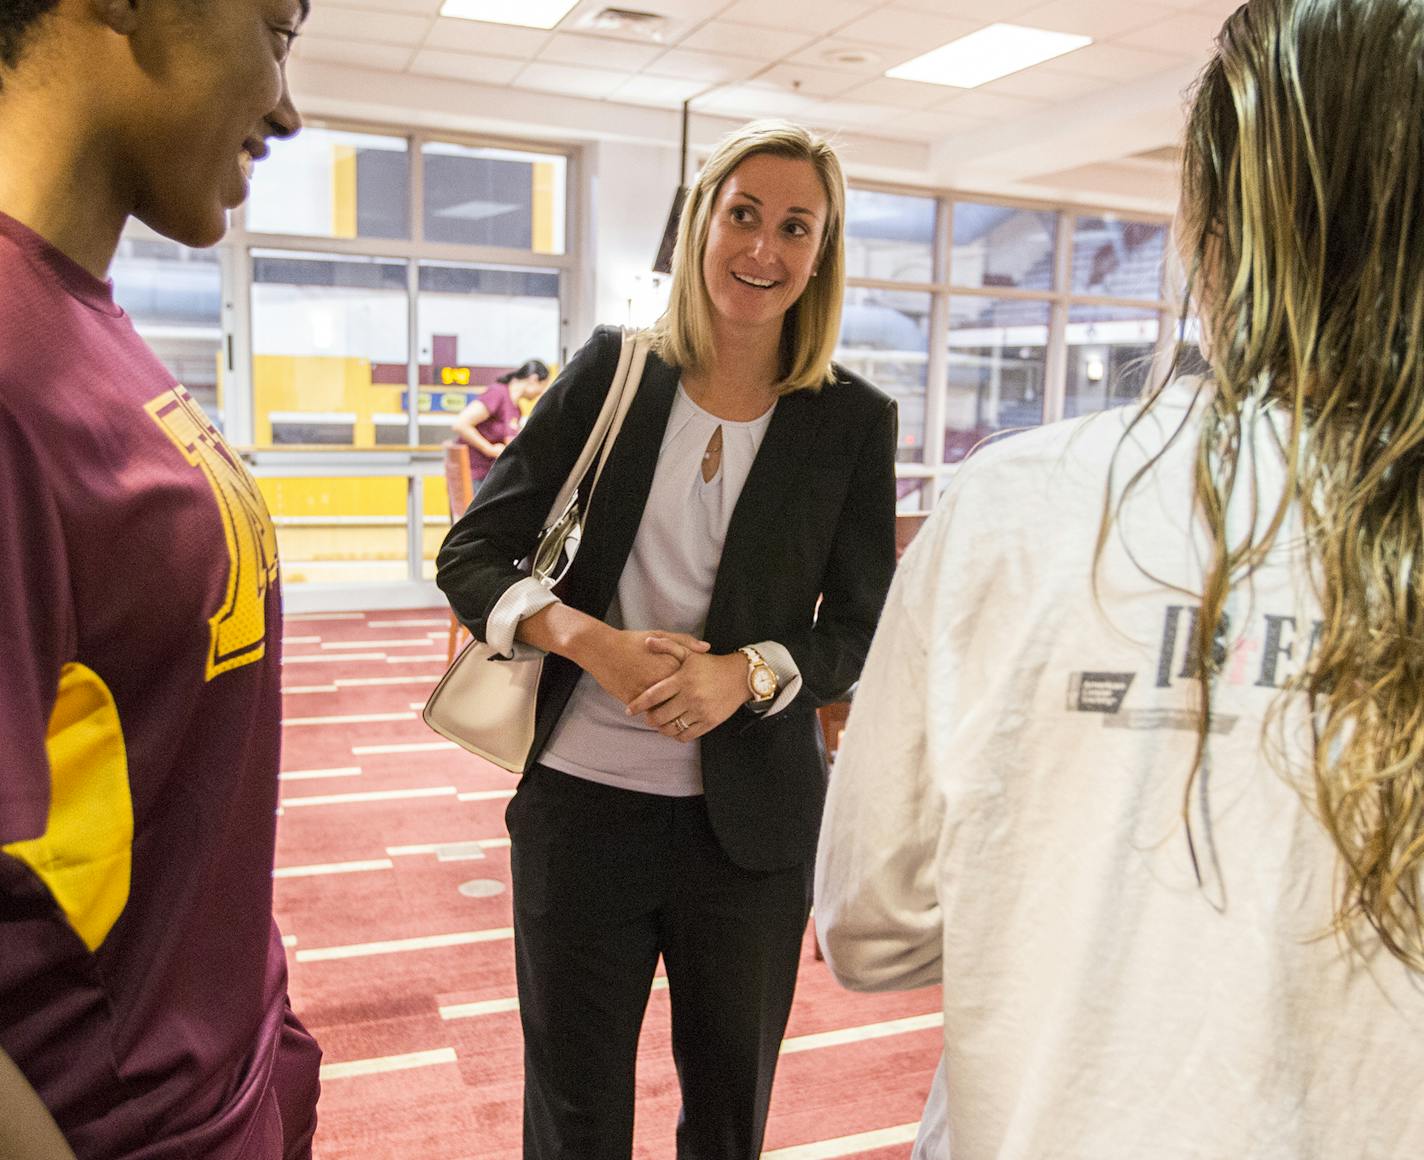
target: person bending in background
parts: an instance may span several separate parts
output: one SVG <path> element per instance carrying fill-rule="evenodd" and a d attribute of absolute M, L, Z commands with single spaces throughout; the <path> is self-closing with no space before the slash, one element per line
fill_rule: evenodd
<path fill-rule="evenodd" d="M 833 774 L 817 870 L 816 912 L 827 960 L 842 982 L 865 990 L 943 984 L 945 1060 L 935 1099 L 947 1107 L 948 1138 L 921 1141 L 919 1155 L 978 1160 L 1065 1156 L 1112 1160 L 1385 1160 L 1424 1155 L 1424 880 L 1424 570 L 1424 5 L 1415 0 L 1251 0 L 1227 20 L 1196 90 L 1186 136 L 1177 230 L 1210 372 L 1170 382 L 1140 405 L 1014 437 L 970 459 L 900 565 Z"/>
<path fill-rule="evenodd" d="M 307 12 L 306 0 L 21 0 L 0 5 L 0 619 L 7 641 L 0 673 L 0 1062 L 0 1108 L 33 1110 L 36 1093 L 80 1160 L 291 1160 L 311 1154 L 320 1052 L 287 1005 L 285 955 L 271 912 L 279 756 L 281 612 L 274 530 L 255 483 L 195 402 L 145 345 L 114 300 L 106 272 L 130 215 L 186 246 L 217 243 L 270 139 L 291 137 L 301 125 L 284 80 L 288 50 Z"/>
<path fill-rule="evenodd" d="M 550 376 L 549 368 L 540 360 L 528 360 L 517 369 L 500 376 L 457 416 L 452 425 L 455 435 L 468 446 L 472 481 L 475 491 L 479 489 L 494 462 L 518 432 L 528 412 L 521 407 L 527 401 L 531 407 L 544 391 Z"/>
<path fill-rule="evenodd" d="M 676 246 L 671 305 L 653 333 L 653 353 L 592 500 L 579 549 L 556 598 L 510 563 L 528 554 L 609 390 L 621 349 L 619 331 L 601 327 L 571 362 L 493 469 L 475 504 L 452 529 L 439 555 L 437 580 L 471 633 L 507 654 L 517 646 L 546 650 L 533 755 L 509 807 L 518 983 L 525 1048 L 524 1154 L 531 1159 L 625 1160 L 631 1155 L 638 1034 L 660 954 L 667 968 L 682 1108 L 676 1135 L 680 1160 L 753 1160 L 759 1156 L 780 1042 L 790 1009 L 810 902 L 812 859 L 825 789 L 825 761 L 815 706 L 841 698 L 858 676 L 894 568 L 896 409 L 887 395 L 832 363 L 843 299 L 844 178 L 831 148 L 793 125 L 756 122 L 717 146 L 688 195 Z"/>

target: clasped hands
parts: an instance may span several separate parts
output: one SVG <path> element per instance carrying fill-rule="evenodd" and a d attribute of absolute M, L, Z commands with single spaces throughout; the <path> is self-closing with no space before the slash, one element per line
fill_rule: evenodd
<path fill-rule="evenodd" d="M 651 727 L 668 737 L 684 742 L 696 740 L 731 717 L 748 700 L 747 663 L 742 653 L 712 654 L 708 643 L 684 633 L 617 630 L 610 647 L 592 674 L 602 687 L 626 705 L 629 716 L 642 715 Z"/>

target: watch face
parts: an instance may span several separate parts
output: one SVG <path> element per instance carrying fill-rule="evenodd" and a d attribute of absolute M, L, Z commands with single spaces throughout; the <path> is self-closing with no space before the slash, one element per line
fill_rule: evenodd
<path fill-rule="evenodd" d="M 754 693 L 758 698 L 767 699 L 775 694 L 777 686 L 775 674 L 767 668 L 759 667 L 752 672 L 752 686 Z"/>

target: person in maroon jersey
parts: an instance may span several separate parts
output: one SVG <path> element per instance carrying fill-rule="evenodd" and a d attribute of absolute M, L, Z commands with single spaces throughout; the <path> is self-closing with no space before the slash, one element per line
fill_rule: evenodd
<path fill-rule="evenodd" d="M 138 337 L 105 275 L 129 216 L 190 247 L 218 241 L 271 137 L 291 137 L 301 126 L 284 78 L 288 50 L 307 12 L 307 0 L 8 0 L 0 5 L 0 620 L 6 644 L 0 669 L 0 1060 L 0 1110 L 40 1100 L 79 1160 L 294 1160 L 311 1155 L 321 1053 L 288 1005 L 284 952 L 270 912 L 279 754 L 281 610 L 273 526 L 254 482 L 199 407 Z M 24 1147 L 34 1156 L 62 1155 L 35 1130 Z"/>

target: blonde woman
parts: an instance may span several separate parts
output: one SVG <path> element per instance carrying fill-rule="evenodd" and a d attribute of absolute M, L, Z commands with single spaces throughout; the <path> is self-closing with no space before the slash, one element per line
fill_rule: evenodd
<path fill-rule="evenodd" d="M 1059 1156 L 1114 1160 L 1381 1160 L 1424 1155 L 1424 943 L 1420 894 L 1424 839 L 1424 81 L 1424 5 L 1415 0 L 1251 0 L 1227 21 L 1196 92 L 1186 139 L 1178 230 L 1210 373 L 1172 382 L 1141 405 L 1015 437 L 974 456 L 901 563 L 833 775 L 817 873 L 817 918 L 829 963 L 847 985 L 899 989 L 943 981 L 945 1061 L 931 1101 L 947 1108 L 948 1133 L 921 1141 L 916 1155 L 978 1160 Z"/>
<path fill-rule="evenodd" d="M 843 300 L 843 177 L 833 150 L 794 125 L 759 122 L 732 135 L 714 151 L 690 191 L 679 230 L 670 308 L 656 329 L 649 365 L 592 501 L 581 546 L 556 599 L 517 572 L 606 395 L 620 352 L 619 332 L 601 328 L 568 366 L 492 469 L 475 505 L 452 530 L 439 556 L 438 581 L 473 634 L 506 652 L 520 645 L 547 651 L 533 759 L 506 814 L 512 838 L 517 973 L 525 1041 L 525 1156 L 625 1160 L 631 1154 L 636 1046 L 658 958 L 666 964 L 682 1104 L 676 1154 L 685 1160 L 752 1160 L 759 1155 L 779 1045 L 790 1007 L 810 901 L 812 861 L 827 777 L 815 706 L 842 697 L 858 676 L 894 567 L 896 411 L 889 397 L 831 362 Z"/>

